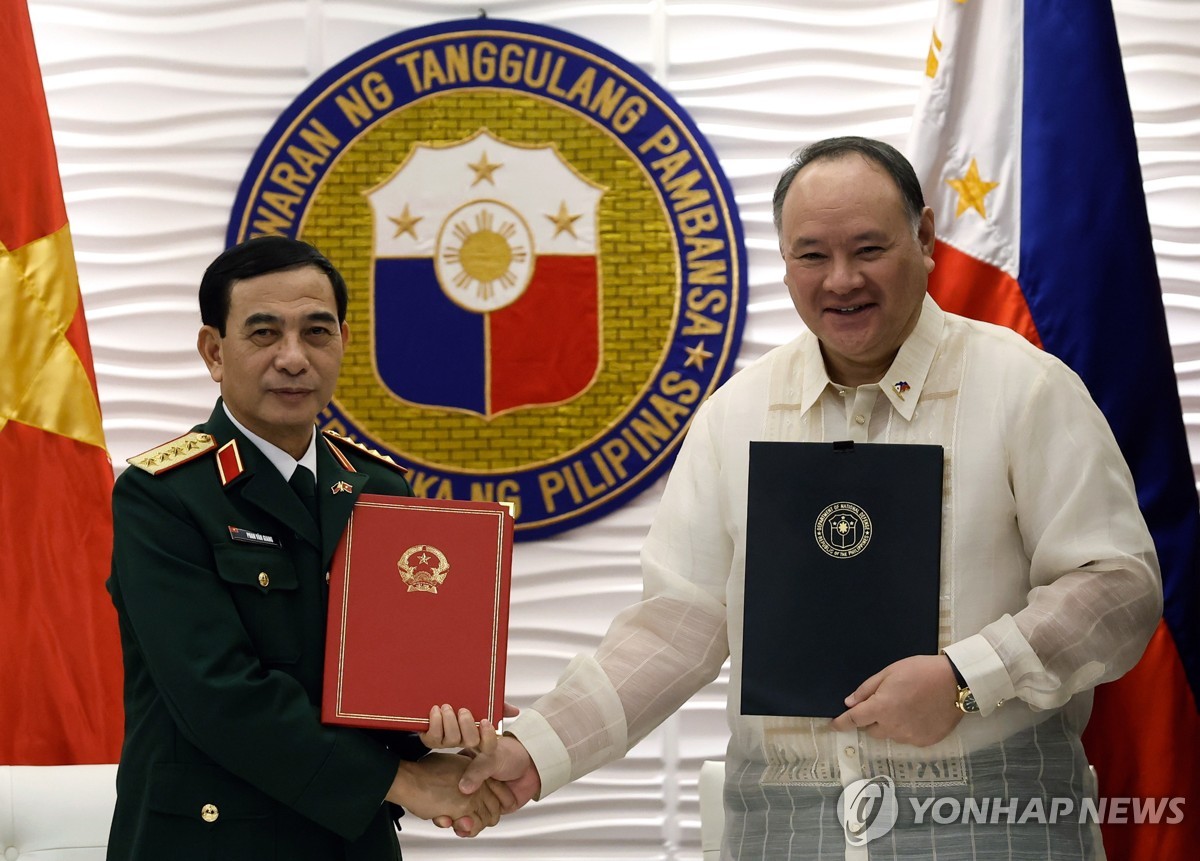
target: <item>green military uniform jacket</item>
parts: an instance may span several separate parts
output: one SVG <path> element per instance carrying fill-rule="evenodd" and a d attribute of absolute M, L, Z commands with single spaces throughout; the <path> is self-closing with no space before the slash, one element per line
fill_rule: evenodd
<path fill-rule="evenodd" d="M 417 759 L 426 752 L 414 735 L 324 725 L 320 721 L 329 561 L 360 493 L 411 495 L 402 470 L 344 440 L 320 437 L 317 446 L 320 527 L 271 462 L 231 423 L 219 401 L 210 418 L 165 456 L 135 458 L 114 487 L 114 552 L 109 588 L 118 613 L 124 656 L 126 725 L 108 857 L 114 861 L 306 861 L 399 859 L 392 805 L 382 803 L 401 759 Z"/>

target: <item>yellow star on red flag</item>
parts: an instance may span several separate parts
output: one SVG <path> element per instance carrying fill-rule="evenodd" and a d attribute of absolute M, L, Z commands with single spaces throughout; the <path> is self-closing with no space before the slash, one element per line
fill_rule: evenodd
<path fill-rule="evenodd" d="M 67 334 L 78 312 L 79 291 L 69 227 L 65 227 L 12 251 L 0 246 L 0 321 L 14 335 L 6 346 L 5 371 L 0 377 L 0 431 L 10 419 L 104 449 L 105 445 L 100 413 L 89 376 Z"/>
<path fill-rule="evenodd" d="M 102 586 L 109 572 L 113 542 L 111 507 L 113 469 L 107 454 L 71 238 L 27 3 L 0 3 L 0 114 L 7 121 L 0 159 L 0 317 L 0 525 L 4 562 L 0 566 L 0 645 L 0 691 L 18 692 L 16 707 L 0 708 L 0 764 L 48 766 L 117 761 L 122 735 L 120 644 L 112 602 Z"/>

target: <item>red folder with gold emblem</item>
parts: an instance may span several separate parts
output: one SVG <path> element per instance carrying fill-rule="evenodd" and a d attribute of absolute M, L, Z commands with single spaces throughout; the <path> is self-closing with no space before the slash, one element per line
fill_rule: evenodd
<path fill-rule="evenodd" d="M 502 716 L 507 641 L 513 522 L 508 509 L 499 503 L 433 500 L 364 494 L 358 499 L 331 565 L 322 720 L 327 723 L 400 730 L 426 730 L 431 706 L 445 703 L 470 709 L 477 720 L 487 717 L 495 726 Z"/>

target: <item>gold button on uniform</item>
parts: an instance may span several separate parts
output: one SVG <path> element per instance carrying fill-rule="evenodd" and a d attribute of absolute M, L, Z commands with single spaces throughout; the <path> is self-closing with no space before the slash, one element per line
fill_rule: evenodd
<path fill-rule="evenodd" d="M 861 425 L 865 423 L 865 417 L 860 414 L 854 416 L 854 420 L 857 424 Z"/>
<path fill-rule="evenodd" d="M 270 579 L 269 575 L 265 572 L 260 572 L 258 576 L 258 581 L 263 588 L 269 587 Z"/>
<path fill-rule="evenodd" d="M 848 746 L 844 748 L 844 752 L 846 756 L 851 757 L 855 756 L 857 750 L 852 746 Z"/>
<path fill-rule="evenodd" d="M 202 807 L 201 814 L 201 818 L 206 822 L 215 822 L 219 816 L 219 810 L 214 804 L 206 804 Z"/>

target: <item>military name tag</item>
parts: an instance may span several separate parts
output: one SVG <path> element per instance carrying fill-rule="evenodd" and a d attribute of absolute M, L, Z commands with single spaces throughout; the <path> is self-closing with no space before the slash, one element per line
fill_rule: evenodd
<path fill-rule="evenodd" d="M 239 528 L 232 526 L 227 526 L 231 537 L 235 542 L 280 548 L 282 545 L 278 539 L 272 536 Z"/>

